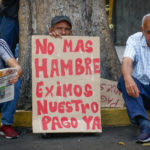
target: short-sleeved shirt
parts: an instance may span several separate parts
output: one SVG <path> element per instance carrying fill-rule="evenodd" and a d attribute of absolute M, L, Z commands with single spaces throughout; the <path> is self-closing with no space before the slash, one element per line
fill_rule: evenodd
<path fill-rule="evenodd" d="M 142 33 L 141 31 L 130 36 L 127 41 L 126 46 L 126 48 L 123 57 L 128 57 L 132 59 L 133 61 L 133 69 L 132 76 L 139 80 L 139 81 L 145 85 L 146 85 L 150 84 L 150 49 L 147 44 L 145 37 Z"/>
<path fill-rule="evenodd" d="M 0 39 L 0 69 L 2 69 L 6 66 L 5 65 L 9 59 L 14 57 L 10 49 L 9 48 L 8 44 L 2 39 Z"/>

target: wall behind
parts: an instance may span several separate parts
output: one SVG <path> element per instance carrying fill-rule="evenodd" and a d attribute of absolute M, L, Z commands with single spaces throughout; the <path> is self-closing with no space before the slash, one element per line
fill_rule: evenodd
<path fill-rule="evenodd" d="M 116 0 L 114 1 L 115 13 L 114 11 L 115 19 L 114 23 L 115 25 L 115 38 L 114 36 L 115 44 L 118 45 L 125 45 L 126 41 L 128 37 L 129 36 L 134 33 L 140 31 L 140 28 L 142 17 L 146 14 L 150 13 L 150 0 Z"/>

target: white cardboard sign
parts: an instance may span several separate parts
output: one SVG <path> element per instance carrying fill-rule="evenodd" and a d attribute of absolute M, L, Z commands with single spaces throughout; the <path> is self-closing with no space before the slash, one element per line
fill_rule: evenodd
<path fill-rule="evenodd" d="M 52 38 L 49 36 L 33 36 L 32 39 L 32 91 L 33 95 L 32 99 L 33 107 L 33 133 L 45 133 L 68 132 L 102 132 L 101 126 L 100 105 L 100 85 L 100 41 L 99 37 L 95 37 L 67 36 L 61 38 Z"/>

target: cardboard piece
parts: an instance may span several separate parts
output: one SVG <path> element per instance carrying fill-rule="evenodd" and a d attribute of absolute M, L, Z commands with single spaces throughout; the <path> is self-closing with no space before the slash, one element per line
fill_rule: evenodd
<path fill-rule="evenodd" d="M 52 38 L 49 36 L 32 36 L 32 91 L 33 95 L 32 99 L 33 117 L 33 133 L 45 133 L 68 132 L 101 132 L 102 130 L 101 126 L 100 105 L 100 85 L 100 42 L 99 37 L 88 37 L 66 36 L 61 39 L 59 38 Z"/>
<path fill-rule="evenodd" d="M 100 88 L 101 96 L 100 100 L 101 104 L 101 107 L 124 107 L 124 101 L 122 97 L 122 93 L 117 89 L 117 82 L 115 81 L 113 81 L 101 78 L 100 83 Z"/>

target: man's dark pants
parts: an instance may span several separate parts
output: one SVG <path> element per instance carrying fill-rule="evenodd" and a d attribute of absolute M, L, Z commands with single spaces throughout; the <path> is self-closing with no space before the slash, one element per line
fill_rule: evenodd
<path fill-rule="evenodd" d="M 141 116 L 148 120 L 149 120 L 148 115 L 146 111 L 146 108 L 150 109 L 150 85 L 145 85 L 140 82 L 135 78 L 133 77 L 134 80 L 137 85 L 140 92 L 139 97 L 135 98 L 132 97 L 128 95 L 126 91 L 125 84 L 123 76 L 121 76 L 119 81 L 118 84 L 118 89 L 121 91 L 126 104 L 127 109 L 129 117 L 132 123 L 135 124 L 134 118 L 137 116 Z"/>
<path fill-rule="evenodd" d="M 0 16 L 0 38 L 4 39 L 7 43 L 9 46 L 9 47 L 15 57 L 15 53 L 16 45 L 19 41 L 19 28 L 18 19 L 13 18 L 6 16 Z"/>

